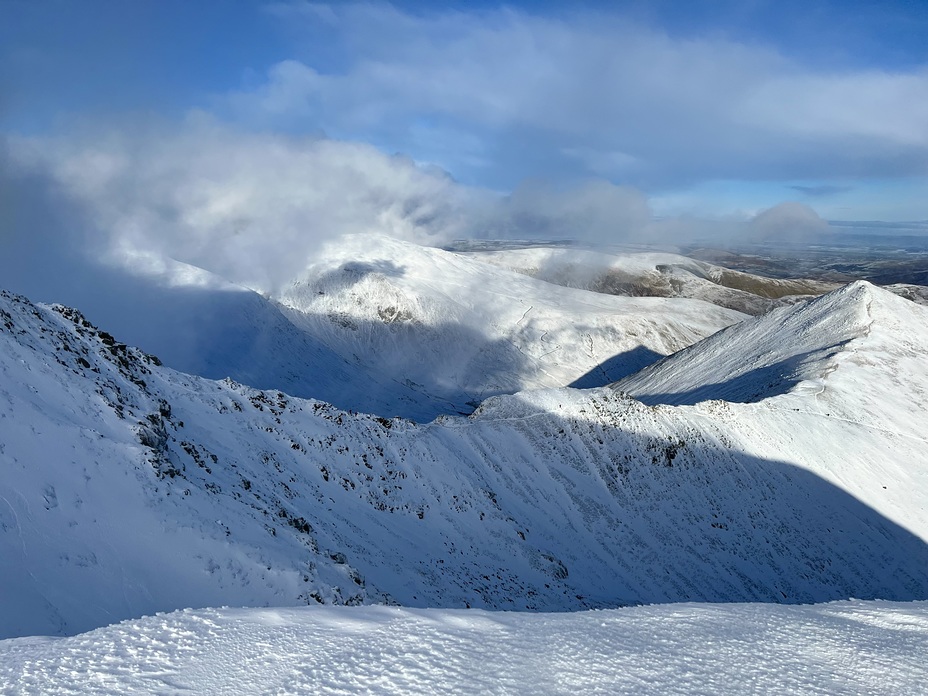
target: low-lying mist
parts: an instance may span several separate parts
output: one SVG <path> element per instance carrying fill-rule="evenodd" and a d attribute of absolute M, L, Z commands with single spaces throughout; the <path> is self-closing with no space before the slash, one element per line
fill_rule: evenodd
<path fill-rule="evenodd" d="M 427 245 L 440 245 L 455 239 L 570 239 L 593 244 L 647 243 L 682 244 L 696 237 L 741 238 L 807 234 L 828 228 L 812 209 L 800 203 L 783 203 L 745 222 L 655 218 L 642 191 L 601 180 L 585 181 L 565 189 L 542 181 L 527 182 L 509 194 L 462 185 L 441 169 L 419 164 L 402 155 L 388 155 L 369 145 L 317 137 L 301 137 L 242 131 L 202 116 L 188 118 L 180 129 L 155 126 L 53 138 L 9 139 L 3 144 L 0 233 L 3 248 L 0 263 L 4 286 L 42 300 L 69 301 L 69 288 L 96 283 L 95 268 L 101 264 L 142 275 L 160 272 L 166 261 L 175 260 L 206 269 L 231 282 L 270 294 L 301 273 L 326 243 L 346 234 L 373 232 Z"/>

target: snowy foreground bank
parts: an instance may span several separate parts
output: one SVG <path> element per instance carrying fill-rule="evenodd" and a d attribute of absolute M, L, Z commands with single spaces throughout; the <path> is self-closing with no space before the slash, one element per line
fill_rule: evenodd
<path fill-rule="evenodd" d="M 846 601 L 819 605 L 791 606 L 763 604 L 679 604 L 557 614 L 368 607 L 188 610 L 130 621 L 67 638 L 23 638 L 0 641 L 0 692 L 5 693 L 422 693 L 754 693 L 923 693 L 928 679 L 928 602 L 909 603 Z"/>

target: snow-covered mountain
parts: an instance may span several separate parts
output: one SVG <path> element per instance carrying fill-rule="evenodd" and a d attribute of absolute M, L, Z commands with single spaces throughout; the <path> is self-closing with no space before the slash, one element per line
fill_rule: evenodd
<path fill-rule="evenodd" d="M 741 323 L 613 388 L 543 390 L 490 398 L 470 417 L 441 417 L 429 424 L 344 412 L 324 403 L 178 373 L 94 328 L 74 310 L 37 305 L 5 293 L 0 298 L 0 595 L 3 599 L 2 635 L 71 633 L 129 617 L 186 606 L 390 602 L 413 606 L 560 610 L 654 602 L 715 601 L 815 602 L 842 598 L 927 599 L 928 593 L 928 460 L 923 432 L 928 397 L 927 310 L 862 282 L 816 300 Z M 619 390 L 639 394 L 654 406 L 626 397 Z"/>
<path fill-rule="evenodd" d="M 787 305 L 837 289 L 837 284 L 803 279 L 775 279 L 737 271 L 673 253 L 643 252 L 613 254 L 573 248 L 553 247 L 534 247 L 530 248 L 470 252 L 473 258 L 555 284 L 619 296 L 683 298 L 697 299 L 752 315 L 759 315 L 775 307 Z"/>
<path fill-rule="evenodd" d="M 345 237 L 327 248 L 324 258 L 279 292 L 261 294 L 231 283 L 200 268 L 165 259 L 147 259 L 134 274 L 99 268 L 83 283 L 54 298 L 69 297 L 95 322 L 181 371 L 213 379 L 229 378 L 256 388 L 282 390 L 291 395 L 324 400 L 341 408 L 428 421 L 441 414 L 471 413 L 485 397 L 537 387 L 602 386 L 746 317 L 696 300 L 622 298 L 562 288 L 456 254 L 369 234 Z"/>
<path fill-rule="evenodd" d="M 567 386 L 589 387 L 606 385 L 746 317 L 742 314 L 690 299 L 630 298 L 560 287 L 460 254 L 424 247 L 383 236 L 356 235 L 343 238 L 275 298 L 292 324 L 362 370 L 390 380 L 397 404 L 392 412 L 376 411 L 384 415 L 403 415 L 423 422 L 441 414 L 469 414 L 486 397 L 530 389 Z M 355 410 L 372 410 L 361 393 L 350 402 Z M 365 393 L 377 390 L 366 384 Z"/>

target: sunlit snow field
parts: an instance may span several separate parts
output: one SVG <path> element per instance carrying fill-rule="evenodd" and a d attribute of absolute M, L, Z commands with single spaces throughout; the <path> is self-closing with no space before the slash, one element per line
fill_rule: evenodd
<path fill-rule="evenodd" d="M 0 689 L 5 693 L 192 693 L 209 694 L 304 693 L 615 693 L 922 694 L 928 677 L 928 602 L 900 603 L 847 601 L 813 606 L 746 604 L 679 604 L 572 613 L 524 613 L 372 607 L 188 610 L 125 622 L 68 638 L 25 638 L 0 641 Z"/>

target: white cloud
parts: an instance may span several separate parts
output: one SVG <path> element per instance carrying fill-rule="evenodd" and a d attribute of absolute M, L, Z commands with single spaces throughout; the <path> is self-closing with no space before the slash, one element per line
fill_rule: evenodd
<path fill-rule="evenodd" d="M 806 68 L 774 49 L 718 37 L 679 40 L 653 28 L 606 13 L 576 13 L 557 18 L 535 16 L 511 9 L 464 13 L 449 10 L 410 14 L 387 5 L 348 4 L 342 5 L 297 4 L 276 9 L 293 26 L 303 21 L 308 41 L 323 29 L 350 50 L 351 60 L 323 75 L 316 73 L 309 55 L 273 66 L 263 87 L 231 97 L 232 108 L 259 124 L 296 116 L 338 136 L 397 142 L 415 157 L 439 162 L 448 169 L 468 166 L 446 147 L 439 157 L 409 135 L 410 122 L 430 118 L 434 128 L 481 133 L 491 157 L 515 182 L 527 175 L 547 176 L 564 166 L 586 176 L 608 174 L 617 180 L 646 185 L 665 185 L 700 179 L 749 177 L 774 179 L 819 176 L 924 173 L 928 158 L 928 71 L 820 73 Z M 541 159 L 525 156 L 526 147 L 546 153 Z M 608 153 L 621 155 L 620 167 L 610 163 Z"/>
<path fill-rule="evenodd" d="M 829 224 L 819 216 L 817 212 L 807 205 L 797 202 L 787 201 L 760 212 L 750 220 L 747 226 L 747 236 L 758 240 L 787 241 L 800 241 L 813 235 L 828 232 Z"/>
<path fill-rule="evenodd" d="M 549 238 L 582 240 L 603 243 L 617 243 L 645 235 L 653 219 L 646 197 L 636 189 L 614 185 L 604 180 L 594 180 L 566 190 L 558 190 L 542 182 L 525 182 L 508 197 L 489 209 L 488 225 L 490 236 L 530 239 Z"/>
<path fill-rule="evenodd" d="M 639 164 L 638 159 L 626 153 L 618 151 L 601 150 L 590 147 L 577 147 L 573 148 L 564 148 L 562 152 L 569 157 L 579 160 L 590 171 L 604 177 L 619 177 L 626 172 L 634 169 Z"/>
<path fill-rule="evenodd" d="M 541 181 L 526 181 L 508 196 L 460 185 L 439 169 L 419 166 L 406 157 L 389 156 L 368 145 L 327 139 L 248 133 L 196 115 L 180 129 L 106 133 L 97 137 L 18 140 L 0 170 L 0 269 L 7 286 L 43 299 L 69 302 L 110 292 L 117 276 L 109 273 L 110 285 L 101 284 L 100 259 L 114 272 L 160 277 L 157 269 L 173 268 L 170 259 L 186 262 L 253 289 L 270 292 L 300 275 L 327 241 L 345 234 L 373 232 L 431 245 L 463 237 L 581 240 L 601 244 L 650 241 L 682 244 L 696 237 L 796 237 L 825 230 L 828 226 L 810 207 L 790 202 L 760 213 L 748 223 L 731 219 L 712 222 L 684 218 L 654 219 L 647 197 L 641 191 L 599 179 L 563 189 Z"/>
<path fill-rule="evenodd" d="M 882 72 L 869 72 L 850 75 L 807 75 L 771 77 L 746 94 L 741 102 L 739 116 L 749 123 L 760 124 L 772 130 L 830 139 L 861 138 L 884 142 L 888 146 L 898 145 L 919 148 L 928 148 L 928 69 L 917 73 L 898 75 Z"/>
<path fill-rule="evenodd" d="M 639 190 L 596 180 L 561 190 L 542 182 L 526 182 L 509 196 L 461 185 L 435 167 L 421 166 L 403 156 L 389 156 L 368 145 L 336 140 L 245 132 L 196 114 L 181 128 L 107 132 L 94 137 L 88 135 L 15 141 L 12 170 L 0 172 L 4 189 L 14 180 L 18 190 L 39 192 L 28 196 L 29 219 L 2 220 L 7 265 L 28 275 L 30 268 L 46 267 L 54 258 L 55 274 L 63 283 L 70 274 L 72 288 L 90 273 L 81 251 L 116 268 L 144 274 L 171 258 L 209 270 L 233 282 L 267 292 L 298 276 L 327 241 L 345 234 L 374 232 L 426 244 L 439 244 L 462 237 L 570 238 L 601 242 L 618 242 L 646 234 L 653 219 L 646 198 Z M 21 177 L 28 169 L 32 184 Z"/>
<path fill-rule="evenodd" d="M 296 276 L 323 242 L 343 234 L 372 231 L 424 243 L 436 243 L 465 233 L 464 206 L 475 206 L 479 193 L 456 184 L 443 172 L 419 167 L 406 157 L 388 156 L 366 144 L 243 132 L 197 117 L 181 129 L 173 132 L 123 133 L 92 139 L 37 140 L 19 143 L 19 155 L 47 168 L 59 186 L 86 211 L 110 262 L 120 265 L 155 254 L 194 264 L 252 288 L 267 289 Z"/>

